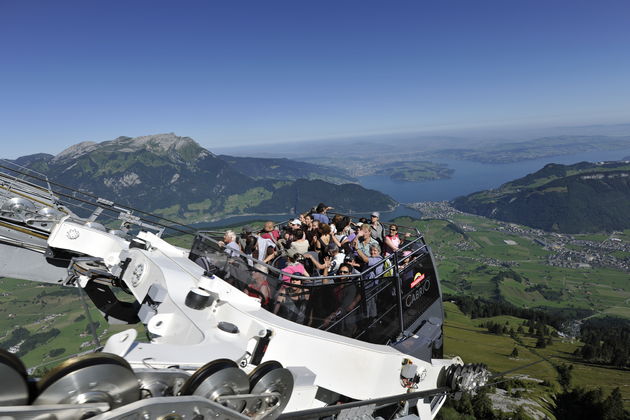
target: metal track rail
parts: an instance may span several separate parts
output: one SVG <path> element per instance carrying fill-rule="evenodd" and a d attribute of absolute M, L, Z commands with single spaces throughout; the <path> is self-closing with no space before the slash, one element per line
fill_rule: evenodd
<path fill-rule="evenodd" d="M 329 406 L 295 412 L 281 414 L 277 420 L 294 419 L 308 419 L 319 418 L 347 413 L 362 408 L 370 409 L 370 413 L 375 409 L 382 408 L 397 403 L 403 403 L 408 401 L 449 394 L 453 391 L 448 386 L 434 389 L 409 393 L 374 399 L 364 400 L 343 404 Z"/>
<path fill-rule="evenodd" d="M 79 190 L 60 183 L 48 180 L 48 178 L 40 174 L 31 174 L 19 169 L 0 164 L 0 169 L 4 169 L 41 182 L 44 182 L 51 186 L 55 186 L 61 189 L 69 191 L 69 193 L 51 188 L 50 192 L 55 195 L 61 197 L 91 206 L 95 209 L 99 207 L 106 207 L 108 210 L 116 212 L 124 211 L 138 213 L 149 217 L 151 219 L 145 218 L 139 218 L 140 221 L 149 223 L 184 234 L 189 234 L 194 235 L 196 231 L 188 226 L 176 221 L 148 212 L 129 206 L 120 205 L 112 201 L 103 199 L 91 193 Z M 21 183 L 25 183 L 43 189 L 43 188 L 24 180 L 20 180 Z M 63 203 L 68 204 L 72 205 L 72 203 Z"/>

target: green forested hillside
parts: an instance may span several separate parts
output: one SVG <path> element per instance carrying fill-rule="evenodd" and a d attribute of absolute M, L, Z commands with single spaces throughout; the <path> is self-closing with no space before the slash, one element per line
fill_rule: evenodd
<path fill-rule="evenodd" d="M 313 180 L 317 179 L 337 184 L 356 182 L 355 178 L 351 177 L 339 169 L 327 166 L 292 160 L 285 158 L 265 158 L 241 157 L 222 155 L 217 156 L 228 163 L 235 170 L 251 178 L 256 179 L 290 180 L 305 179 Z"/>
<path fill-rule="evenodd" d="M 513 222 L 549 231 L 572 233 L 622 230 L 630 227 L 630 165 L 625 162 L 615 162 L 598 164 L 583 162 L 570 166 L 551 164 L 535 173 L 506 184 L 495 190 L 484 191 L 455 199 L 452 204 L 460 210 L 504 221 Z"/>
<path fill-rule="evenodd" d="M 323 202 L 334 207 L 335 211 L 343 213 L 360 212 L 367 212 L 376 209 L 390 209 L 395 205 L 395 201 L 389 197 L 377 191 L 366 189 L 357 184 L 332 185 L 320 180 L 308 180 L 300 179 L 294 182 L 277 188 L 270 199 L 253 208 L 254 212 L 267 213 L 279 210 L 283 211 L 291 211 L 291 209 L 300 209 L 307 210 L 317 203 Z"/>
<path fill-rule="evenodd" d="M 344 181 L 343 172 L 314 165 L 280 159 L 235 158 L 221 159 L 199 145 L 192 139 L 170 133 L 133 138 L 123 137 L 100 143 L 86 142 L 75 145 L 57 155 L 39 154 L 18 158 L 15 163 L 35 170 L 56 182 L 118 203 L 151 212 L 185 223 L 203 222 L 246 213 L 292 213 L 306 210 L 322 202 L 347 212 L 357 211 L 386 210 L 395 205 L 395 201 L 382 193 L 365 189 L 357 184 L 339 185 L 323 180 L 309 181 L 300 178 L 323 178 L 338 182 Z"/>

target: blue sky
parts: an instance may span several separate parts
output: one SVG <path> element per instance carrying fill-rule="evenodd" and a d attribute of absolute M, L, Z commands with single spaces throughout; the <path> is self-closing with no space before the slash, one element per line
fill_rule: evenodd
<path fill-rule="evenodd" d="M 104 141 L 123 135 L 132 136 L 166 132 L 192 137 L 210 150 L 223 146 L 381 133 L 492 126 L 535 126 L 630 122 L 630 1 L 486 1 L 326 1 L 62 1 L 0 0 L 0 126 L 4 157 L 11 158 L 37 152 L 57 153 L 81 140 Z"/>

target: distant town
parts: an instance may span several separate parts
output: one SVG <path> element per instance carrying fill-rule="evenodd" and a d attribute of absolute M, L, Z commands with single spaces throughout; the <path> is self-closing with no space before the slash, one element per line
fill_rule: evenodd
<path fill-rule="evenodd" d="M 580 268 L 603 267 L 626 271 L 630 272 L 630 244 L 621 239 L 622 232 L 612 232 L 602 241 L 579 239 L 570 234 L 548 232 L 512 223 L 508 223 L 495 220 L 497 231 L 513 234 L 532 241 L 551 252 L 547 259 L 547 263 L 552 266 L 570 268 Z M 458 226 L 463 232 L 476 230 L 473 226 L 459 223 L 451 218 L 456 214 L 465 214 L 454 208 L 446 201 L 439 202 L 421 202 L 408 205 L 421 212 L 423 219 L 439 219 L 446 220 Z M 500 261 L 483 261 L 490 265 L 519 265 L 514 261 Z M 612 255 L 616 252 L 629 254 L 624 258 Z M 459 245 L 464 249 L 470 248 L 465 242 Z M 516 245 L 509 240 L 505 240 L 506 245 Z"/>

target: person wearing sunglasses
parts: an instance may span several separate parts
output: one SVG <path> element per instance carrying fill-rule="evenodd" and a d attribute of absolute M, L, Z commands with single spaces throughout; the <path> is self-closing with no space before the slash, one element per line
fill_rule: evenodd
<path fill-rule="evenodd" d="M 304 322 L 306 313 L 306 305 L 308 298 L 308 290 L 299 287 L 303 282 L 299 279 L 291 275 L 310 277 L 304 266 L 301 262 L 304 257 L 300 254 L 294 254 L 288 257 L 289 261 L 286 267 L 281 272 L 289 274 L 282 277 L 282 284 L 278 293 L 274 310 L 275 313 L 284 318 L 301 324 Z"/>
<path fill-rule="evenodd" d="M 337 309 L 324 320 L 324 327 L 343 317 L 343 319 L 339 325 L 335 330 L 339 329 L 340 334 L 347 336 L 352 336 L 357 327 L 357 320 L 358 318 L 356 313 L 348 314 L 356 308 L 360 301 L 361 295 L 356 285 L 349 276 L 353 271 L 352 267 L 347 263 L 341 263 L 336 275 L 341 276 L 335 281 L 339 283 L 334 289 L 334 294 L 337 305 Z"/>
<path fill-rule="evenodd" d="M 389 233 L 385 236 L 384 245 L 384 251 L 385 257 L 397 251 L 400 247 L 404 239 L 399 236 L 398 226 L 395 224 L 390 224 L 389 229 Z M 405 234 L 405 239 L 409 234 Z"/>

